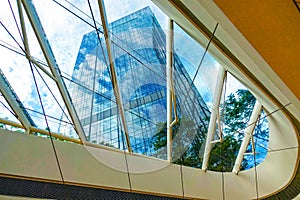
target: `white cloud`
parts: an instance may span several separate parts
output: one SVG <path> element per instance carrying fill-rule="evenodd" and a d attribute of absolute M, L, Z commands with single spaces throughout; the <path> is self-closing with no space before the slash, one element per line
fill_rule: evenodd
<path fill-rule="evenodd" d="M 114 21 L 129 14 L 134 12 L 147 6 L 150 6 L 151 9 L 154 13 L 159 22 L 162 27 L 166 27 L 166 18 L 162 11 L 157 7 L 149 0 L 106 0 L 104 1 L 105 5 L 107 14 L 108 21 L 109 23 Z"/>
<path fill-rule="evenodd" d="M 33 0 L 34 4 L 58 64 L 61 70 L 71 75 L 73 71 L 74 66 L 83 35 L 94 29 L 52 1 L 50 0 Z M 1 57 L 1 68 L 14 89 L 21 100 L 26 107 L 40 111 L 39 101 L 36 95 L 35 86 L 29 64 L 26 58 L 0 46 L 0 54 L 5 55 Z M 165 21 L 164 15 L 154 5 L 150 0 L 107 0 L 105 3 L 108 19 L 111 22 L 137 10 L 149 5 L 162 25 L 164 27 Z M 61 113 L 59 107 L 43 82 L 37 73 L 35 73 L 38 83 L 39 89 L 42 95 L 43 104 L 48 115 L 52 115 L 58 117 L 58 113 Z M 21 45 L 23 43 L 19 34 L 7 1 L 0 1 L 0 20 L 8 29 Z M 24 13 L 31 55 L 45 62 L 43 55 L 37 40 L 29 22 L 26 16 L 25 10 L 23 10 Z M 94 22 L 84 14 L 91 16 L 88 4 L 86 0 L 75 0 L 69 1 L 83 11 L 83 13 L 73 7 L 64 0 L 58 1 L 92 24 Z M 4 41 L 13 46 L 18 47 L 6 31 L 0 26 L 0 41 L 2 45 Z M 55 96 L 62 103 L 59 92 L 54 82 L 42 72 L 41 73 L 46 80 Z M 95 0 L 91 2 L 94 15 L 97 21 L 101 23 L 97 1 Z M 11 1 L 16 18 L 19 24 L 19 19 L 16 1 Z M 0 117 L 8 116 L 7 111 L 0 111 Z M 45 126 L 41 115 L 40 123 Z M 119 9 L 121 5 L 122 9 Z"/>

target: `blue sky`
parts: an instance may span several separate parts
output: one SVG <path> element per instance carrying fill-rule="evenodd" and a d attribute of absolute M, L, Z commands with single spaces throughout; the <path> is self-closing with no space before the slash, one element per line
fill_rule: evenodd
<path fill-rule="evenodd" d="M 55 3 L 51 0 L 32 0 L 35 6 L 56 59 L 59 67 L 65 76 L 71 76 L 83 35 L 94 29 Z M 1 69 L 7 77 L 12 86 L 25 106 L 25 107 L 36 110 L 40 112 L 42 111 L 37 98 L 34 84 L 28 61 L 23 57 L 0 46 Z M 146 6 L 150 6 L 162 27 L 166 27 L 167 18 L 150 0 L 105 0 L 108 21 L 111 22 Z M 203 53 L 200 46 L 197 44 L 178 27 L 175 31 L 175 51 L 188 67 L 189 74 L 193 76 Z M 211 95 L 214 88 L 218 66 L 219 64 L 212 59 L 207 57 L 204 61 L 199 74 L 195 82 L 199 89 L 203 89 L 201 93 L 208 101 L 212 99 Z M 20 44 L 22 44 L 14 19 L 7 1 L 0 1 L 0 20 Z M 45 108 L 47 115 L 57 116 L 60 109 L 58 105 L 37 73 L 36 75 Z M 70 1 L 73 5 L 64 0 L 58 1 L 81 17 L 85 20 L 92 24 L 93 22 L 86 14 L 91 16 L 88 4 L 86 0 L 74 0 Z M 27 18 L 25 20 L 30 48 L 31 55 L 40 60 L 45 62 L 42 52 L 35 37 L 34 33 Z M 7 44 L 17 48 L 20 51 L 17 44 L 8 34 L 3 27 L 0 27 L 0 40 L 1 44 Z M 59 102 L 63 105 L 63 102 L 57 89 L 54 82 L 48 77 L 44 75 L 46 81 Z M 97 0 L 91 2 L 96 21 L 100 22 Z M 1 106 L 0 116 L 5 117 L 9 116 L 9 112 Z M 19 22 L 18 13 L 16 5 L 16 1 L 11 1 L 12 7 Z M 238 83 L 229 88 L 235 88 L 240 87 Z M 42 119 L 35 119 L 41 121 L 42 126 L 46 126 Z M 1 97 L 1 101 L 5 100 Z"/>
<path fill-rule="evenodd" d="M 32 0 L 35 6 L 53 51 L 58 64 L 62 72 L 72 75 L 72 73 L 79 48 L 83 35 L 93 30 L 93 29 L 55 3 L 51 0 Z M 1 69 L 4 73 L 26 108 L 42 111 L 38 101 L 32 76 L 28 62 L 24 57 L 19 55 L 0 46 L 1 62 Z M 137 1 L 121 0 L 110 0 L 105 2 L 108 20 L 110 22 L 124 16 L 129 13 L 144 7 L 150 4 L 151 7 L 156 13 L 160 21 L 162 19 L 162 15 L 156 7 L 149 1 L 141 0 Z M 0 1 L 0 9 L 1 7 L 0 18 L 1 22 L 10 32 L 21 45 L 22 43 L 8 1 Z M 59 109 L 53 98 L 40 78 L 36 74 L 41 92 L 45 109 L 47 114 L 56 116 Z M 79 11 L 66 1 L 60 0 L 63 5 L 72 10 L 81 17 L 91 23 L 93 21 L 84 14 L 85 13 L 91 16 L 88 4 L 86 0 L 74 0 L 69 2 L 82 10 Z M 35 37 L 34 33 L 30 26 L 28 19 L 25 19 L 31 55 L 40 60 L 45 62 L 42 52 Z M 18 45 L 10 36 L 2 26 L 0 29 L 0 38 L 1 44 L 11 45 L 19 51 Z M 63 104 L 58 91 L 55 87 L 55 85 L 47 76 L 43 76 L 47 81 L 53 92 L 61 104 Z M 100 22 L 100 18 L 97 1 L 91 1 L 96 20 Z M 8 111 L 1 105 L 0 113 L 3 118 L 7 117 L 16 121 Z M 17 6 L 15 1 L 11 1 L 11 4 L 18 22 L 19 22 Z M 5 102 L 4 98 L 0 97 L 2 102 Z M 120 7 L 121 5 L 123 9 L 115 9 Z"/>

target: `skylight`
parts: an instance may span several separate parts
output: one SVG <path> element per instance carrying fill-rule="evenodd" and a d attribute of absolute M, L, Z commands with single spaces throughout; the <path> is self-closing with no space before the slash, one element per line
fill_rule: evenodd
<path fill-rule="evenodd" d="M 2 61 L 1 70 L 20 100 L 16 106 L 22 107 L 29 114 L 19 121 L 8 96 L 14 93 L 2 91 L 0 110 L 1 127 L 35 133 L 65 135 L 64 139 L 73 138 L 77 142 L 101 147 L 105 146 L 137 154 L 169 160 L 167 134 L 169 128 L 173 134 L 172 162 L 193 167 L 217 171 L 232 171 L 237 157 L 242 155 L 241 169 L 248 169 L 262 162 L 268 150 L 268 137 L 269 133 L 267 116 L 268 112 L 261 107 L 255 122 L 249 122 L 257 100 L 245 86 L 241 83 L 223 66 L 217 62 L 209 52 L 210 40 L 201 41 L 208 46 L 202 47 L 174 22 L 173 63 L 172 79 L 168 79 L 166 69 L 167 58 L 166 37 L 170 32 L 166 26 L 167 18 L 151 1 L 105 1 L 108 30 L 104 27 L 96 1 L 85 1 L 49 0 L 44 2 L 33 1 L 39 21 L 34 22 L 35 16 L 28 16 L 28 9 L 32 8 L 30 2 L 25 6 L 20 3 L 18 10 L 17 2 L 1 2 L 0 7 L 6 12 L 1 12 L 0 53 L 6 57 Z M 238 153 L 246 134 L 250 134 L 250 139 L 247 143 L 245 152 Z M 169 89 L 172 93 L 171 111 L 167 109 Z M 166 120 L 170 111 L 173 120 L 172 125 Z M 36 29 L 42 24 L 46 39 L 41 31 Z M 23 125 L 27 120 L 35 122 L 27 126 Z M 244 133 L 254 124 L 254 131 Z M 166 87 L 168 80 L 172 81 L 171 88 Z M 109 62 L 110 52 L 114 62 Z M 116 5 L 124 9 L 115 9 Z M 108 31 L 108 38 L 103 35 Z M 40 33 L 39 40 L 36 34 Z M 108 48 L 108 39 L 111 46 Z M 44 44 L 40 45 L 42 39 Z"/>

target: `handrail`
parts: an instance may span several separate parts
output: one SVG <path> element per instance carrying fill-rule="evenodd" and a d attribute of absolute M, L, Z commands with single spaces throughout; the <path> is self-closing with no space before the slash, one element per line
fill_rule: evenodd
<path fill-rule="evenodd" d="M 48 132 L 51 132 L 51 136 L 56 137 L 54 138 L 61 139 L 66 141 L 73 142 L 78 144 L 82 144 L 82 142 L 81 141 L 74 138 L 63 135 L 59 133 L 57 133 L 47 130 L 42 129 L 35 127 L 31 126 L 29 127 L 30 131 L 38 133 L 45 135 L 50 136 L 50 133 Z M 1 123 L 15 127 L 20 128 L 25 130 L 26 129 L 22 124 L 8 120 L 1 118 L 0 119 L 0 123 Z"/>

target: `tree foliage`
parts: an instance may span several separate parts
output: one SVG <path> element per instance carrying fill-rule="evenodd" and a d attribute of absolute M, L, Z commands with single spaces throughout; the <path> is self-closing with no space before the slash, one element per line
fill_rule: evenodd
<path fill-rule="evenodd" d="M 181 118 L 172 128 L 172 136 L 173 142 L 172 140 L 173 146 L 172 153 L 174 158 L 173 163 L 200 168 L 201 167 L 202 159 L 199 155 L 203 143 L 205 139 L 205 134 L 207 131 L 207 127 L 201 126 L 196 126 L 193 121 L 185 118 Z M 153 137 L 153 141 L 154 150 L 158 151 L 162 154 L 166 155 L 166 148 L 167 142 L 167 127 L 166 122 L 159 124 L 158 132 Z"/>
<path fill-rule="evenodd" d="M 240 143 L 239 138 L 242 134 L 241 130 L 245 129 L 250 118 L 256 99 L 248 90 L 239 89 L 238 91 L 229 95 L 221 107 L 223 113 L 223 117 L 221 121 L 223 121 L 223 135 L 224 133 L 223 141 L 214 145 L 211 151 L 208 166 L 208 170 L 219 171 L 231 171 L 233 167 L 236 157 L 240 147 Z M 195 126 L 191 120 L 185 119 L 180 119 L 176 125 L 172 127 L 172 137 L 175 138 L 173 141 L 173 150 L 172 154 L 181 153 L 179 157 L 174 157 L 176 158 L 173 163 L 199 168 L 201 168 L 203 157 L 203 151 L 205 143 L 205 137 L 208 127 L 203 127 L 191 128 Z M 167 129 L 166 122 L 159 124 L 157 133 L 153 136 L 153 146 L 156 151 L 165 150 L 167 142 Z M 242 169 L 247 167 L 247 160 L 244 160 L 242 164 Z M 179 132 L 181 133 L 180 138 L 176 140 L 176 136 Z M 188 137 L 191 141 L 186 141 Z M 206 122 L 209 123 L 209 117 Z"/>
<path fill-rule="evenodd" d="M 232 171 L 232 169 L 234 165 L 236 157 L 240 147 L 240 142 L 232 135 L 226 135 L 223 139 L 223 141 L 214 145 L 211 151 L 210 157 L 208 165 L 208 170 L 223 172 L 227 172 Z M 242 168 L 244 168 L 247 166 L 247 162 L 245 160 L 242 164 Z"/>
<path fill-rule="evenodd" d="M 235 93 L 231 93 L 227 98 L 224 105 L 225 109 L 224 118 L 224 122 L 225 126 L 223 132 L 224 130 L 224 135 L 225 134 L 240 133 L 237 135 L 242 136 L 240 130 L 244 130 L 246 127 L 251 115 L 256 100 L 254 96 L 250 93 L 250 91 L 242 89 L 238 89 Z"/>

